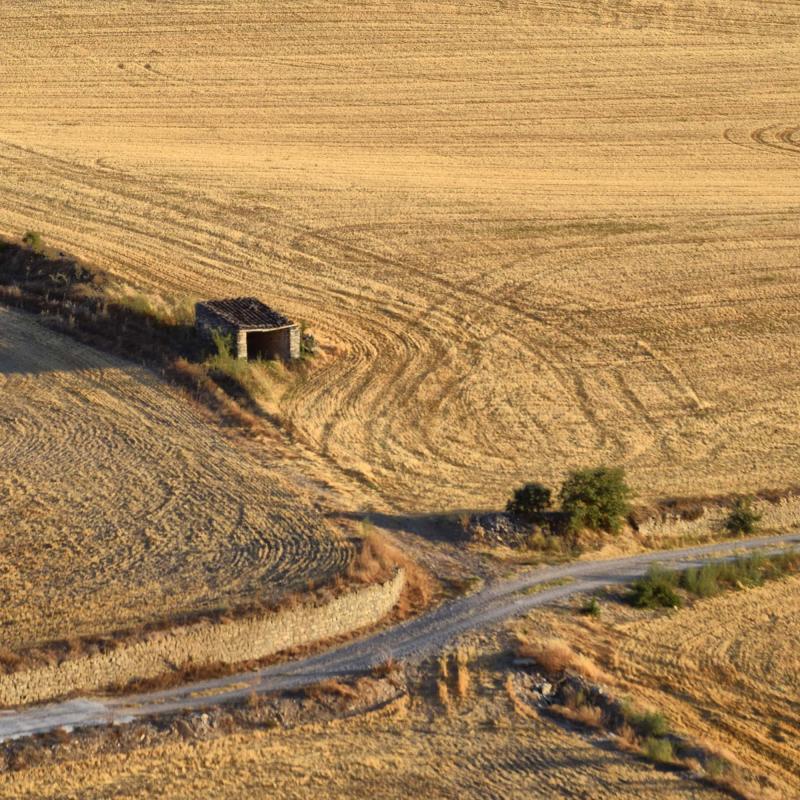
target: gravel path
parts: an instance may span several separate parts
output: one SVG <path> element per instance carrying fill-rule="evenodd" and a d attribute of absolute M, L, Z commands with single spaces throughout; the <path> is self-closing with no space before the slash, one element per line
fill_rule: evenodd
<path fill-rule="evenodd" d="M 763 537 L 646 554 L 610 560 L 582 562 L 538 569 L 515 578 L 495 583 L 472 595 L 449 602 L 423 616 L 343 646 L 306 659 L 270 666 L 258 671 L 228 676 L 164 690 L 123 697 L 80 699 L 0 712 L 0 741 L 51 731 L 61 727 L 85 727 L 129 722 L 137 718 L 192 709 L 248 697 L 253 691 L 262 692 L 294 689 L 331 677 L 340 677 L 363 672 L 391 657 L 396 660 L 416 660 L 438 651 L 464 632 L 477 630 L 561 598 L 609 584 L 626 583 L 645 573 L 652 562 L 683 569 L 706 558 L 725 559 L 734 552 L 764 548 L 783 549 L 800 543 L 800 531 L 789 535 Z M 555 581 L 565 581 L 531 593 L 526 590 Z"/>

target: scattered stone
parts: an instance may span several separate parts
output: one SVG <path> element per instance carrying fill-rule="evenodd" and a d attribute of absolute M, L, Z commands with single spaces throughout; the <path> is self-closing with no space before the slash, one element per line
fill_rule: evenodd
<path fill-rule="evenodd" d="M 187 740 L 195 738 L 195 733 L 191 725 L 186 720 L 178 719 L 175 725 L 176 731 L 182 738 Z"/>

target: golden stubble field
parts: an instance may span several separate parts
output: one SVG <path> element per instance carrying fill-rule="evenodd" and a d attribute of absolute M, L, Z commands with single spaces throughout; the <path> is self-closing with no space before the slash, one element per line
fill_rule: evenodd
<path fill-rule="evenodd" d="M 229 799 L 272 793 L 285 798 L 458 797 L 681 798 L 718 799 L 728 795 L 693 781 L 685 773 L 658 768 L 618 751 L 606 736 L 574 731 L 532 711 L 522 714 L 506 690 L 507 651 L 499 660 L 503 637 L 483 637 L 472 651 L 469 687 L 462 700 L 451 692 L 448 711 L 442 707 L 432 686 L 415 687 L 408 696 L 382 710 L 362 716 L 283 730 L 218 733 L 211 740 L 149 740 L 143 734 L 140 747 L 124 754 L 76 749 L 70 760 L 0 776 L 0 796 L 19 798 L 100 798 L 112 791 L 129 798 L 147 797 L 157 792 L 174 799 L 208 795 Z M 798 710 L 800 683 L 795 649 L 800 631 L 800 579 L 796 577 L 745 591 L 733 591 L 674 612 L 644 612 L 605 602 L 599 621 L 576 614 L 574 601 L 559 609 L 540 609 L 511 626 L 530 637 L 563 636 L 610 674 L 609 693 L 664 712 L 677 732 L 768 779 L 758 797 L 795 799 L 800 788 Z"/>
<path fill-rule="evenodd" d="M 333 477 L 346 471 L 369 480 L 398 509 L 427 510 L 497 503 L 524 476 L 555 480 L 570 466 L 601 461 L 624 462 L 641 494 L 742 489 L 797 480 L 798 233 L 800 138 L 799 8 L 792 3 L 560 3 L 373 4 L 133 2 L 120 9 L 98 2 L 13 3 L 0 10 L 5 45 L 0 63 L 0 228 L 11 235 L 33 227 L 51 241 L 143 284 L 204 295 L 255 292 L 307 322 L 343 354 L 285 399 L 284 410 L 299 438 L 327 462 Z"/>
<path fill-rule="evenodd" d="M 243 452 L 212 427 L 179 395 L 144 369 L 104 355 L 41 327 L 34 317 L 0 308 L 0 575 L 2 646 L 15 650 L 55 638 L 103 633 L 180 613 L 251 599 L 254 595 L 277 598 L 289 590 L 305 590 L 308 581 L 335 575 L 349 562 L 349 548 L 317 515 L 307 499 L 285 478 L 283 466 Z"/>
<path fill-rule="evenodd" d="M 341 353 L 283 399 L 284 412 L 299 442 L 315 453 L 334 484 L 372 486 L 388 509 L 422 511 L 497 505 L 523 477 L 556 481 L 571 467 L 604 461 L 624 464 L 642 496 L 750 489 L 799 481 L 800 317 L 799 309 L 800 9 L 796 3 L 606 0 L 491 3 L 153 2 L 133 0 L 123 6 L 88 0 L 24 1 L 0 7 L 0 233 L 38 229 L 47 240 L 143 285 L 204 296 L 255 293 L 301 319 Z"/>
<path fill-rule="evenodd" d="M 795 798 L 800 796 L 800 663 L 796 646 L 800 638 L 800 578 L 794 577 L 745 591 L 729 592 L 674 612 L 645 612 L 607 604 L 599 622 L 593 622 L 573 612 L 536 611 L 518 626 L 534 636 L 562 635 L 602 666 L 617 682 L 615 692 L 666 714 L 676 729 L 733 761 L 765 777 L 764 798 Z"/>
<path fill-rule="evenodd" d="M 543 718 L 517 715 L 497 673 L 473 671 L 474 686 L 469 696 L 446 714 L 432 701 L 407 696 L 388 708 L 356 718 L 293 728 L 230 734 L 204 741 L 172 740 L 158 746 L 145 742 L 131 753 L 79 754 L 75 760 L 0 774 L 0 797 L 18 800 L 128 798 L 166 797 L 177 800 L 211 796 L 225 800 L 272 796 L 294 800 L 325 797 L 340 800 L 420 797 L 433 800 L 504 798 L 573 798 L 577 800 L 638 800 L 649 796 L 674 800 L 723 800 L 725 795 L 674 772 L 661 770 L 606 746 L 599 746 Z"/>

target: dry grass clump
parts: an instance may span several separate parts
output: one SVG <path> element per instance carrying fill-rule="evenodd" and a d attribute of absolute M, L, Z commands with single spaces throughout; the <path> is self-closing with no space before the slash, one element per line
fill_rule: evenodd
<path fill-rule="evenodd" d="M 554 712 L 572 721 L 590 728 L 598 729 L 602 727 L 603 723 L 603 713 L 600 707 L 589 704 L 580 705 L 576 707 L 554 704 L 549 708 Z"/>
<path fill-rule="evenodd" d="M 596 729 L 603 727 L 604 721 L 604 712 L 601 707 L 590 702 L 585 691 L 581 688 L 576 689 L 570 687 L 564 694 L 561 703 L 556 703 L 548 707 L 550 711 L 579 724 Z"/>
<path fill-rule="evenodd" d="M 400 663 L 392 657 L 390 656 L 379 663 L 373 666 L 370 672 L 374 678 L 382 678 L 391 676 L 399 673 L 402 667 Z"/>
<path fill-rule="evenodd" d="M 518 658 L 527 658 L 532 659 L 549 675 L 554 676 L 569 671 L 573 672 L 591 681 L 609 681 L 608 675 L 586 656 L 576 653 L 565 639 L 550 638 L 539 641 L 531 641 L 521 638 L 517 642 L 515 653 Z"/>
<path fill-rule="evenodd" d="M 332 678 L 328 678 L 320 681 L 303 689 L 305 696 L 311 699 L 319 700 L 327 695 L 331 695 L 343 698 L 356 698 L 359 694 L 354 688 L 342 682 Z"/>
<path fill-rule="evenodd" d="M 373 528 L 365 527 L 357 551 L 346 572 L 346 578 L 357 583 L 370 584 L 389 580 L 398 568 L 404 569 L 406 583 L 396 612 L 402 617 L 406 617 L 428 606 L 436 591 L 436 585 L 432 576 L 420 566 Z"/>
<path fill-rule="evenodd" d="M 672 743 L 669 739 L 654 737 L 648 737 L 644 742 L 642 748 L 642 754 L 649 760 L 659 764 L 671 764 L 675 762 L 676 757 L 674 747 Z"/>
<path fill-rule="evenodd" d="M 471 682 L 469 667 L 469 660 L 467 651 L 460 647 L 455 653 L 456 666 L 455 687 L 458 698 L 463 700 L 468 696 Z"/>
<path fill-rule="evenodd" d="M 442 707 L 447 711 L 449 711 L 451 707 L 450 695 L 448 685 L 446 680 L 439 678 L 436 683 L 438 699 Z"/>
<path fill-rule="evenodd" d="M 439 678 L 446 680 L 449 678 L 448 653 L 442 653 L 439 657 L 438 662 L 438 666 Z"/>
<path fill-rule="evenodd" d="M 466 648 L 460 646 L 453 652 L 444 652 L 439 655 L 437 662 L 436 686 L 438 699 L 443 707 L 449 710 L 451 703 L 451 691 L 459 702 L 468 698 L 471 684 L 471 678 L 469 668 L 470 651 Z"/>
<path fill-rule="evenodd" d="M 194 398 L 210 408 L 223 419 L 235 425 L 242 431 L 253 433 L 263 431 L 264 424 L 260 417 L 245 408 L 225 391 L 209 374 L 205 366 L 182 357 L 178 358 L 165 368 L 165 375 L 189 390 Z"/>
<path fill-rule="evenodd" d="M 365 584 L 371 584 L 388 580 L 401 565 L 406 566 L 400 562 L 408 561 L 404 554 L 374 530 L 367 530 L 358 547 L 356 554 L 350 563 L 346 575 L 348 579 Z"/>
<path fill-rule="evenodd" d="M 4 647 L 0 649 L 0 668 L 7 672 L 12 672 L 17 670 L 24 660 L 21 655 L 12 651 Z"/>

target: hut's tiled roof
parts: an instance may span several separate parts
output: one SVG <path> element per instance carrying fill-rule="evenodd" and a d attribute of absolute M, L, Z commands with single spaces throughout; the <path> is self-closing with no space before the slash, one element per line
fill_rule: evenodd
<path fill-rule="evenodd" d="M 231 324 L 240 328 L 274 328 L 292 325 L 292 321 L 280 313 L 270 308 L 255 297 L 243 297 L 226 299 L 205 301 L 199 304 Z"/>

